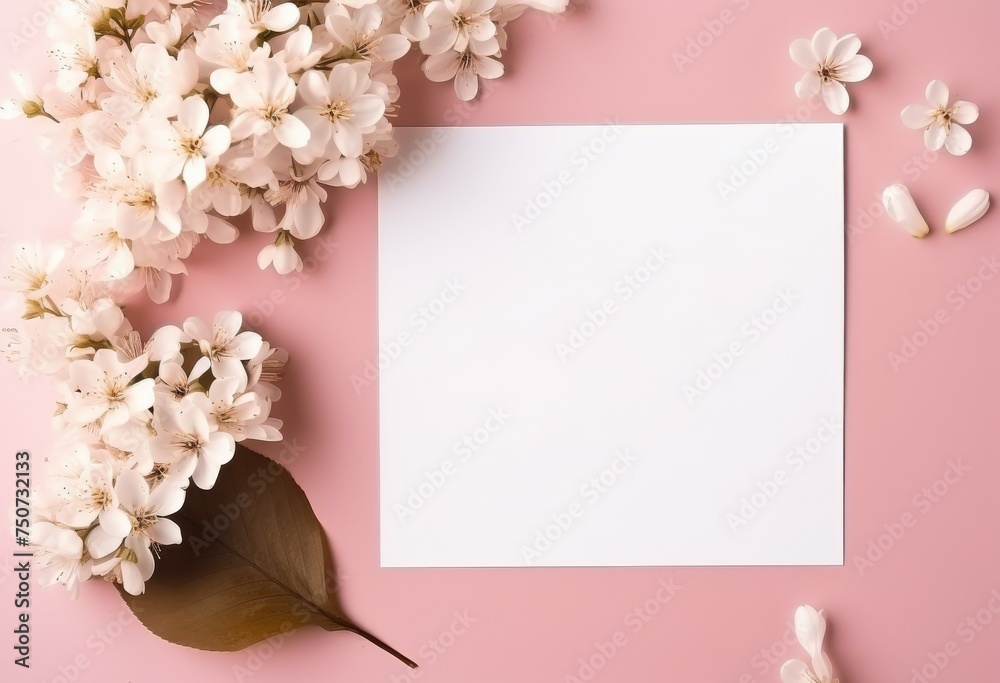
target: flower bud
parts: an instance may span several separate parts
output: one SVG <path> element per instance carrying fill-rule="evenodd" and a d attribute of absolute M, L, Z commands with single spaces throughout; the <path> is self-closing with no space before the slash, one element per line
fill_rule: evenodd
<path fill-rule="evenodd" d="M 889 217 L 901 225 L 914 237 L 921 238 L 927 235 L 929 231 L 929 227 L 917 208 L 907 187 L 902 184 L 894 184 L 886 188 L 883 194 L 883 204 Z"/>
<path fill-rule="evenodd" d="M 948 215 L 946 222 L 946 232 L 952 233 L 967 227 L 981 218 L 988 211 L 990 204 L 989 195 L 985 190 L 977 189 L 967 194 L 954 205 Z"/>

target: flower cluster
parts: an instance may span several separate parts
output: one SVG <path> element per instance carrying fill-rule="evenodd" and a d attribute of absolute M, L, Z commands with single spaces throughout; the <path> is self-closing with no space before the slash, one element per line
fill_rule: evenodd
<path fill-rule="evenodd" d="M 271 347 L 256 333 L 241 330 L 242 317 L 236 312 L 220 312 L 211 323 L 190 317 L 181 327 L 162 326 L 144 343 L 122 312 L 120 287 L 76 267 L 62 246 L 22 247 L 2 282 L 24 298 L 23 324 L 8 347 L 9 360 L 17 362 L 22 373 L 47 374 L 55 380 L 60 397 L 54 423 L 59 442 L 48 462 L 48 475 L 34 499 L 32 534 L 41 585 L 64 584 L 75 596 L 82 581 L 98 575 L 123 584 L 128 593 L 139 594 L 152 573 L 157 546 L 181 542 L 181 530 L 168 516 L 181 509 L 189 483 L 206 490 L 214 485 L 221 466 L 233 459 L 237 443 L 247 440 L 280 441 L 281 422 L 270 416 L 271 404 L 281 396 L 276 383 L 287 359 L 285 352 Z"/>
<path fill-rule="evenodd" d="M 129 280 L 144 285 L 155 302 L 168 300 L 173 276 L 185 272 L 184 260 L 202 238 L 225 244 L 239 235 L 231 219 L 249 213 L 255 230 L 275 235 L 258 256 L 258 264 L 283 274 L 303 268 L 295 243 L 315 236 L 325 224 L 326 187 L 356 187 L 398 151 L 389 119 L 400 93 L 392 67 L 416 42 L 427 57 L 423 70 L 434 82 L 454 79 L 456 92 L 465 100 L 476 96 L 479 78 L 497 78 L 504 70 L 497 58 L 506 46 L 505 25 L 529 7 L 556 13 L 566 8 L 567 0 L 333 0 L 324 2 L 260 0 L 100 0 L 60 0 L 48 31 L 57 68 L 55 78 L 37 93 L 25 76 L 14 74 L 18 96 L 0 107 L 0 116 L 44 117 L 52 125 L 45 139 L 56 160 L 58 187 L 86 200 L 74 230 L 74 265 L 105 281 Z"/>

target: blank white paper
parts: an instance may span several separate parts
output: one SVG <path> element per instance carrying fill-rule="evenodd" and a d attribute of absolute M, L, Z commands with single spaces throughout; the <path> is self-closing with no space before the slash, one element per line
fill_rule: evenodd
<path fill-rule="evenodd" d="M 787 124 L 586 126 L 396 129 L 402 154 L 384 165 L 379 176 L 379 347 L 370 360 L 378 369 L 380 444 L 381 565 L 387 567 L 746 565 L 834 565 L 843 563 L 844 210 L 842 125 Z"/>

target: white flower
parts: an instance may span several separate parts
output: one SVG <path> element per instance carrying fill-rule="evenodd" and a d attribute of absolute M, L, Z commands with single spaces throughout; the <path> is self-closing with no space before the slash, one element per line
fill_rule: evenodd
<path fill-rule="evenodd" d="M 79 360 L 70 364 L 69 369 L 72 387 L 80 393 L 64 412 L 65 419 L 72 424 L 85 425 L 101 421 L 101 432 L 109 428 L 126 424 L 131 418 L 139 416 L 152 407 L 154 400 L 153 379 L 149 378 L 132 382 L 147 366 L 147 358 L 143 356 L 126 363 L 120 362 L 115 351 L 107 349 L 99 349 L 92 360 Z"/>
<path fill-rule="evenodd" d="M 126 470 L 120 473 L 115 484 L 115 491 L 121 507 L 129 522 L 127 529 L 120 535 L 113 533 L 101 526 L 94 527 L 87 535 L 86 548 L 93 558 L 104 558 L 116 552 L 128 536 L 141 542 L 141 546 L 148 546 L 149 542 L 165 545 L 179 544 L 182 539 L 181 531 L 175 522 L 165 517 L 178 511 L 183 505 L 185 494 L 183 489 L 168 482 L 162 483 L 151 490 L 144 477 L 134 470 Z"/>
<path fill-rule="evenodd" d="M 197 82 L 198 65 L 191 50 L 182 50 L 175 60 L 163 46 L 151 43 L 136 45 L 133 51 L 120 51 L 110 56 L 106 67 L 102 62 L 103 80 L 113 94 L 102 102 L 102 108 L 118 117 L 128 117 L 144 113 L 166 117 L 175 115 L 180 107 L 182 96 L 191 91 Z"/>
<path fill-rule="evenodd" d="M 901 111 L 903 124 L 912 129 L 924 129 L 924 139 L 927 149 L 937 151 L 943 146 L 952 155 L 965 155 L 972 147 L 972 137 L 961 124 L 972 124 L 979 118 L 979 108 L 974 104 L 960 100 L 949 106 L 949 89 L 942 81 L 934 80 L 926 88 L 927 105 L 921 104 L 909 105 Z"/>
<path fill-rule="evenodd" d="M 211 360 L 213 374 L 216 380 L 231 377 L 239 378 L 245 384 L 247 375 L 243 362 L 254 358 L 261 348 L 262 340 L 259 334 L 248 331 L 240 332 L 243 318 L 239 312 L 231 311 L 223 311 L 216 315 L 211 326 L 196 317 L 187 318 L 182 329 L 199 345 L 203 355 Z"/>
<path fill-rule="evenodd" d="M 180 363 L 172 361 L 162 361 L 159 366 L 158 373 L 158 381 L 153 388 L 157 395 L 178 402 L 193 391 L 201 388 L 197 381 L 211 366 L 211 361 L 206 357 L 202 356 L 194 365 L 190 372 L 186 372 Z"/>
<path fill-rule="evenodd" d="M 797 608 L 794 621 L 796 637 L 811 659 L 811 666 L 800 660 L 789 660 L 781 668 L 780 675 L 784 683 L 837 683 L 832 677 L 832 664 L 822 648 L 826 630 L 826 622 L 822 613 L 807 605 Z"/>
<path fill-rule="evenodd" d="M 811 41 L 799 38 L 790 45 L 790 57 L 800 66 L 809 70 L 795 85 L 796 95 L 803 100 L 821 94 L 825 104 L 833 114 L 842 115 L 849 107 L 849 96 L 844 83 L 862 82 L 872 73 L 873 65 L 869 58 L 858 54 L 862 41 L 854 34 L 848 34 L 838 39 L 828 28 L 821 28 L 816 32 Z"/>
<path fill-rule="evenodd" d="M 335 40 L 339 42 L 342 51 L 351 55 L 353 59 L 367 60 L 375 63 L 390 62 L 400 59 L 409 51 L 410 43 L 404 36 L 398 33 L 389 33 L 388 28 L 384 23 L 382 9 L 376 4 L 368 4 L 357 11 L 351 16 L 334 12 L 327 15 L 325 26 Z M 336 3 L 330 3 L 329 7 L 333 7 Z"/>
<path fill-rule="evenodd" d="M 480 52 L 480 54 L 494 54 L 498 49 L 496 42 L 497 26 L 490 17 L 497 0 L 436 0 L 429 3 L 425 12 L 426 21 L 430 28 L 429 34 L 420 44 L 421 50 L 428 55 L 437 55 L 453 50 L 461 53 L 466 51 L 472 41 L 483 43 L 490 42 L 491 50 Z"/>
<path fill-rule="evenodd" d="M 461 100 L 466 101 L 474 99 L 478 92 L 480 77 L 486 79 L 496 79 L 504 74 L 503 64 L 491 57 L 477 55 L 470 51 L 462 52 L 447 51 L 443 53 L 429 57 L 422 66 L 423 71 L 429 80 L 436 82 L 442 82 L 454 79 L 454 86 L 456 93 Z"/>
<path fill-rule="evenodd" d="M 258 265 L 261 270 L 266 270 L 268 266 L 273 264 L 276 272 L 281 275 L 285 275 L 295 271 L 301 271 L 303 267 L 303 262 L 294 247 L 294 241 L 287 230 L 278 230 L 275 242 L 266 246 L 259 252 L 257 260 Z"/>
<path fill-rule="evenodd" d="M 233 139 L 242 140 L 252 135 L 261 137 L 273 134 L 274 138 L 284 146 L 292 149 L 305 146 L 309 140 L 310 132 L 308 127 L 288 111 L 296 96 L 296 85 L 286 72 L 282 62 L 269 58 L 254 66 L 253 71 L 240 75 L 233 85 L 231 96 L 239 110 L 230 126 Z M 262 152 L 259 156 L 266 154 L 274 146 L 263 140 L 257 140 Z"/>
<path fill-rule="evenodd" d="M 34 547 L 34 568 L 37 573 L 39 585 L 44 586 L 59 584 L 64 585 L 74 599 L 79 595 L 79 583 L 89 578 L 90 572 L 83 565 L 84 543 L 77 532 L 47 521 L 35 521 L 31 527 L 31 542 Z"/>
<path fill-rule="evenodd" d="M 229 378 L 213 382 L 205 400 L 203 395 L 194 398 L 196 403 L 207 401 L 205 405 L 209 410 L 212 417 L 220 432 L 230 434 L 236 442 L 252 439 L 264 441 L 279 441 L 281 436 L 278 430 L 281 423 L 269 418 L 270 402 L 266 399 L 262 399 L 254 392 L 241 393 L 241 383 L 238 379 Z"/>
<path fill-rule="evenodd" d="M 190 395 L 174 406 L 172 410 L 166 410 L 161 420 L 158 434 L 150 443 L 150 450 L 154 462 L 167 464 L 174 468 L 179 468 L 194 481 L 199 488 L 206 490 L 214 486 L 221 466 L 229 462 L 235 453 L 235 442 L 232 434 L 212 428 L 205 411 L 205 406 L 195 399 L 204 397 L 204 393 Z M 170 474 L 176 474 L 173 468 Z"/>
<path fill-rule="evenodd" d="M 126 535 L 132 524 L 127 516 L 119 507 L 118 497 L 114 488 L 114 470 L 106 455 L 92 455 L 90 448 L 83 444 L 76 444 L 60 456 L 58 466 L 53 473 L 50 485 L 61 504 L 55 513 L 55 520 L 72 528 L 88 529 L 96 520 L 108 533 Z"/>
<path fill-rule="evenodd" d="M 206 160 L 207 177 L 205 182 L 198 186 L 191 194 L 190 202 L 195 207 L 204 211 L 211 209 L 223 216 L 235 216 L 243 214 L 249 206 L 249 199 L 241 191 L 241 187 L 262 188 L 275 184 L 274 173 L 268 164 L 259 159 L 246 156 L 241 156 L 242 152 L 233 149 L 219 158 L 210 158 Z"/>
<path fill-rule="evenodd" d="M 179 108 L 176 122 L 168 122 L 162 119 L 154 120 L 140 131 L 144 145 L 154 153 L 154 164 L 162 166 L 162 174 L 167 177 L 181 175 L 189 190 L 194 189 L 204 182 L 207 176 L 206 158 L 220 156 L 229 148 L 231 140 L 229 129 L 223 125 L 208 127 L 210 111 L 205 101 L 200 95 L 185 98 Z"/>
<path fill-rule="evenodd" d="M 289 355 L 284 349 L 272 348 L 268 343 L 264 342 L 259 353 L 247 363 L 248 379 L 248 389 L 271 401 L 278 401 L 281 396 L 281 391 L 277 385 L 281 379 L 284 368 L 288 361 Z"/>
<path fill-rule="evenodd" d="M 164 169 L 153 154 L 143 153 L 127 161 L 120 155 L 110 149 L 96 154 L 94 161 L 95 168 L 108 183 L 115 204 L 114 229 L 122 238 L 131 239 L 142 237 L 157 225 L 162 226 L 169 235 L 178 235 L 182 228 L 180 213 L 187 195 L 184 187 L 176 178 L 164 173 Z"/>
<path fill-rule="evenodd" d="M 12 98 L 8 101 L 0 103 L 0 119 L 12 119 L 24 116 L 30 118 L 46 115 L 44 102 L 36 92 L 30 79 L 19 71 L 12 69 L 10 73 L 20 98 Z"/>
<path fill-rule="evenodd" d="M 314 158 L 323 154 L 329 140 L 341 154 L 348 157 L 359 157 L 363 151 L 363 135 L 373 131 L 385 112 L 386 102 L 379 96 L 371 93 L 370 62 L 351 63 L 339 63 L 332 68 L 327 77 L 317 71 L 308 71 L 301 78 L 298 92 L 307 105 L 296 112 L 296 116 L 308 126 L 311 132 L 306 152 L 311 152 Z"/>
<path fill-rule="evenodd" d="M 65 256 L 65 244 L 22 244 L 15 247 L 13 260 L 0 280 L 5 289 L 18 292 L 27 298 L 36 299 L 46 296 L 51 284 L 50 277 Z"/>
<path fill-rule="evenodd" d="M 392 7 L 389 11 L 390 16 L 401 16 L 400 33 L 410 41 L 418 42 L 426 39 L 430 32 L 430 28 L 425 17 L 425 12 L 429 0 L 390 0 Z"/>
<path fill-rule="evenodd" d="M 154 569 L 154 558 L 148 543 L 144 542 L 140 537 L 130 535 L 114 555 L 106 557 L 94 562 L 93 571 L 94 575 L 104 576 L 121 585 L 130 595 L 141 595 L 144 591 L 145 582 L 152 576 Z"/>
<path fill-rule="evenodd" d="M 226 22 L 217 28 L 210 28 L 200 35 L 194 47 L 197 56 L 205 62 L 220 67 L 213 70 L 209 77 L 210 84 L 220 94 L 229 94 L 238 76 L 248 71 L 257 63 L 268 58 L 270 54 L 270 45 L 265 43 L 257 49 L 255 42 L 258 34 L 256 30 L 236 22 Z"/>
<path fill-rule="evenodd" d="M 278 188 L 267 193 L 266 198 L 272 205 L 285 205 L 285 213 L 276 227 L 290 232 L 293 237 L 300 239 L 310 239 L 318 234 L 325 222 L 325 217 L 322 206 L 328 196 L 326 190 L 320 186 L 313 170 L 308 167 L 303 170 L 303 175 L 294 174 L 289 180 L 280 182 Z"/>

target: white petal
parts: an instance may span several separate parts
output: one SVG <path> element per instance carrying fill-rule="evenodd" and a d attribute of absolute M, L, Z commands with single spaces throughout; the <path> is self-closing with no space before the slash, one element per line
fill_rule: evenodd
<path fill-rule="evenodd" d="M 835 34 L 825 27 L 818 30 L 814 35 L 811 42 L 812 50 L 817 61 L 821 62 L 829 58 L 837 41 Z"/>
<path fill-rule="evenodd" d="M 848 61 L 842 64 L 839 71 L 839 77 L 842 82 L 859 82 L 864 80 L 871 75 L 873 68 L 873 63 L 869 58 L 863 55 L 856 55 Z"/>
<path fill-rule="evenodd" d="M 115 490 L 123 507 L 127 510 L 134 512 L 146 504 L 149 496 L 149 488 L 144 478 L 137 472 L 133 470 L 126 470 L 119 475 L 115 486 Z"/>
<path fill-rule="evenodd" d="M 121 569 L 123 588 L 130 594 L 136 596 L 144 593 L 144 581 L 142 577 L 141 572 L 135 563 L 122 561 L 120 569 Z"/>
<path fill-rule="evenodd" d="M 957 124 L 953 123 L 947 136 L 945 142 L 945 146 L 948 152 L 954 155 L 959 156 L 966 154 L 971 148 L 972 144 L 972 140 L 971 136 L 966 129 Z"/>
<path fill-rule="evenodd" d="M 200 96 L 193 96 L 185 99 L 181 104 L 178 114 L 178 123 L 183 127 L 198 135 L 205 131 L 209 118 L 209 111 L 208 106 L 204 99 Z"/>
<path fill-rule="evenodd" d="M 808 99 L 818 94 L 821 88 L 821 82 L 818 74 L 814 71 L 809 71 L 804 74 L 800 80 L 796 83 L 795 88 L 796 95 L 801 99 Z"/>
<path fill-rule="evenodd" d="M 130 518 L 121 508 L 114 507 L 102 511 L 99 516 L 100 526 L 112 537 L 116 537 L 122 539 L 131 531 L 132 525 Z"/>
<path fill-rule="evenodd" d="M 229 147 L 231 143 L 231 134 L 228 128 L 223 125 L 216 125 L 207 130 L 202 137 L 201 154 L 206 158 L 210 157 L 221 156 Z"/>
<path fill-rule="evenodd" d="M 185 163 L 182 176 L 185 183 L 190 190 L 195 189 L 205 181 L 207 177 L 207 169 L 204 157 L 196 155 L 192 157 Z"/>
<path fill-rule="evenodd" d="M 834 45 L 830 57 L 830 63 L 836 65 L 843 65 L 856 56 L 861 47 L 861 40 L 854 34 L 848 34 L 838 39 Z"/>
<path fill-rule="evenodd" d="M 795 612 L 794 623 L 796 636 L 799 642 L 809 655 L 814 657 L 821 653 L 826 631 L 826 622 L 822 614 L 809 605 L 802 605 Z"/>
<path fill-rule="evenodd" d="M 117 550 L 120 546 L 122 542 L 122 538 L 110 534 L 104 530 L 102 526 L 96 526 L 87 534 L 86 541 L 86 548 L 93 558 L 100 558 L 109 555 Z"/>
<path fill-rule="evenodd" d="M 952 120 L 960 124 L 968 125 L 975 122 L 979 116 L 979 110 L 976 104 L 965 101 L 956 101 L 952 107 Z"/>
<path fill-rule="evenodd" d="M 947 133 L 944 127 L 936 124 L 930 126 L 925 130 L 924 137 L 925 145 L 928 150 L 935 151 L 940 150 L 944 145 Z"/>
<path fill-rule="evenodd" d="M 901 113 L 901 117 L 903 124 L 909 128 L 917 130 L 925 128 L 933 123 L 932 110 L 925 105 L 921 104 L 912 104 L 903 109 Z"/>
<path fill-rule="evenodd" d="M 159 518 L 155 525 L 148 529 L 147 534 L 151 540 L 162 545 L 172 545 L 181 543 L 182 539 L 182 534 L 178 525 L 172 520 L 165 518 Z"/>
<path fill-rule="evenodd" d="M 886 188 L 883 194 L 883 204 L 889 217 L 901 225 L 914 237 L 923 237 L 929 233 L 929 227 L 917 208 L 907 187 L 901 184 L 895 184 Z"/>
<path fill-rule="evenodd" d="M 829 81 L 821 85 L 821 90 L 824 102 L 830 111 L 836 115 L 842 115 L 847 109 L 849 105 L 849 96 L 845 86 L 841 83 L 837 81 Z"/>
<path fill-rule="evenodd" d="M 300 16 L 299 8 L 293 3 L 289 2 L 275 6 L 263 16 L 261 22 L 268 30 L 279 33 L 289 30 L 299 22 Z"/>
<path fill-rule="evenodd" d="M 310 136 L 310 131 L 308 127 L 298 119 L 291 115 L 285 115 L 279 125 L 274 128 L 274 135 L 281 144 L 291 149 L 301 148 L 308 144 Z"/>
<path fill-rule="evenodd" d="M 809 679 L 807 675 L 808 667 L 803 661 L 794 659 L 785 662 L 780 670 L 780 676 L 783 683 L 808 683 Z"/>
<path fill-rule="evenodd" d="M 495 59 L 488 57 L 482 57 L 478 59 L 477 70 L 480 77 L 486 79 L 495 79 L 501 77 L 504 73 L 504 67 L 502 63 Z"/>
<path fill-rule="evenodd" d="M 459 98 L 464 101 L 470 101 L 475 98 L 478 92 L 478 76 L 470 69 L 465 69 L 459 71 L 455 79 L 455 91 Z"/>
<path fill-rule="evenodd" d="M 810 40 L 800 38 L 796 40 L 790 45 L 789 52 L 790 56 L 795 63 L 804 68 L 811 70 L 817 68 L 819 61 L 813 53 Z"/>
<path fill-rule="evenodd" d="M 949 89 L 941 80 L 934 80 L 929 83 L 926 90 L 926 97 L 930 105 L 935 108 L 947 106 L 949 97 Z"/>
<path fill-rule="evenodd" d="M 989 210 L 990 202 L 988 193 L 980 188 L 969 193 L 955 204 L 949 212 L 946 222 L 946 232 L 951 233 L 969 226 L 981 218 Z"/>
<path fill-rule="evenodd" d="M 460 55 L 453 52 L 447 52 L 442 54 L 430 56 L 423 64 L 421 68 L 428 79 L 434 82 L 444 82 L 452 79 L 456 76 L 460 63 Z"/>

